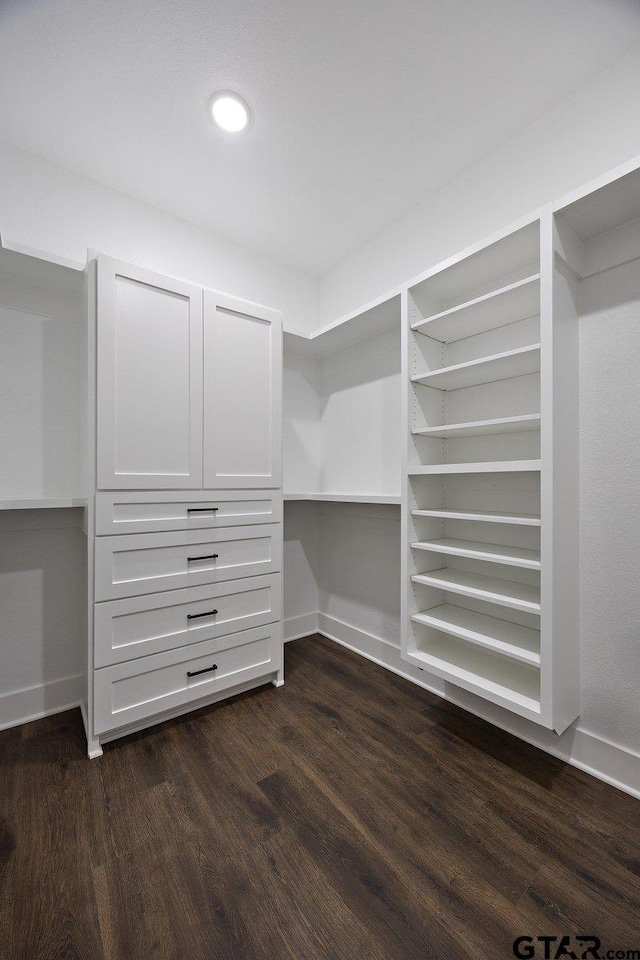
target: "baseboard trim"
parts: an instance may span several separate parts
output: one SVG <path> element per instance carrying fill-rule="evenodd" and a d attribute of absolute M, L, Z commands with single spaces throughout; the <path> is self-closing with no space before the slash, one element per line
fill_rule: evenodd
<path fill-rule="evenodd" d="M 459 697 L 449 691 L 457 689 L 435 677 L 425 680 L 421 671 L 401 659 L 399 647 L 381 638 L 368 633 L 325 614 L 318 613 L 317 632 L 436 695 L 451 702 L 540 749 L 640 800 L 640 754 L 612 742 L 577 726 L 570 727 L 561 737 L 548 730 L 534 728 L 531 722 L 519 717 L 512 717 L 506 710 L 490 705 L 485 709 L 465 701 L 463 691 Z"/>
<path fill-rule="evenodd" d="M 80 706 L 82 675 L 74 675 L 27 688 L 0 695 L 0 729 L 5 729 L 35 720 Z"/>
<path fill-rule="evenodd" d="M 318 632 L 318 612 L 316 611 L 290 618 L 284 620 L 283 629 L 285 643 Z"/>

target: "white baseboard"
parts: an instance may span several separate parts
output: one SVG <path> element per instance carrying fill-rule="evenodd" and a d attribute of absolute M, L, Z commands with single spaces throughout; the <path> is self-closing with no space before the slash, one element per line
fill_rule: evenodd
<path fill-rule="evenodd" d="M 536 747 L 635 797 L 640 798 L 640 754 L 576 726 L 570 727 L 561 737 L 548 730 L 536 727 L 529 721 L 511 714 L 499 707 L 484 703 L 478 698 L 423 672 L 402 660 L 399 647 L 381 638 L 369 634 L 328 615 L 318 613 L 317 632 L 414 683 L 478 716 Z"/>
<path fill-rule="evenodd" d="M 81 699 L 81 688 L 82 678 L 79 674 L 32 687 L 0 695 L 0 730 L 11 727 L 79 706 Z"/>
<path fill-rule="evenodd" d="M 317 632 L 318 628 L 318 611 L 313 612 L 290 618 L 284 620 L 283 628 L 284 640 L 285 643 Z"/>

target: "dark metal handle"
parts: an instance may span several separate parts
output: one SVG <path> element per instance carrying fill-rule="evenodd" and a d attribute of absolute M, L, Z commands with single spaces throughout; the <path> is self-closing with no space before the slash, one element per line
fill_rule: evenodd
<path fill-rule="evenodd" d="M 187 513 L 212 512 L 217 512 L 219 509 L 219 507 L 204 507 L 202 508 L 187 508 Z"/>
<path fill-rule="evenodd" d="M 187 677 L 193 677 L 209 672 L 217 670 L 218 668 L 217 664 L 213 664 L 211 667 L 205 668 L 201 670 L 195 671 L 187 671 Z"/>
<path fill-rule="evenodd" d="M 201 556 L 195 557 L 191 557 L 187 558 L 187 561 L 190 562 L 200 561 L 212 559 L 217 559 L 219 554 L 214 554 L 212 555 Z"/>
<path fill-rule="evenodd" d="M 195 619 L 215 615 L 219 612 L 215 608 L 214 610 L 197 614 L 188 614 L 187 617 L 188 620 Z"/>

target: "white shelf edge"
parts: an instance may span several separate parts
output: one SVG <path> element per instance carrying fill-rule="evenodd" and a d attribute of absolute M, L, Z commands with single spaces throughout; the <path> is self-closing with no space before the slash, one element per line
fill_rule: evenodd
<path fill-rule="evenodd" d="M 408 468 L 407 472 L 409 476 L 467 473 L 521 472 L 539 472 L 541 468 L 541 460 L 494 461 L 441 464 L 435 464 Z"/>
<path fill-rule="evenodd" d="M 540 602 L 532 600 L 511 590 L 511 594 L 504 592 L 505 588 L 502 584 L 507 582 L 511 587 L 528 586 L 511 581 L 503 581 L 499 578 L 476 575 L 465 575 L 462 580 L 455 578 L 455 571 L 445 569 L 422 574 L 414 574 L 411 578 L 412 582 L 431 587 L 445 593 L 452 593 L 497 604 L 508 608 L 539 615 L 541 611 Z M 437 577 L 441 572 L 448 575 L 443 577 Z"/>
<path fill-rule="evenodd" d="M 483 631 L 492 629 L 494 623 L 499 629 L 512 628 L 515 633 L 537 635 L 539 645 L 539 631 L 534 630 L 494 618 L 445 604 L 412 615 L 411 620 L 476 645 L 539 670 L 541 662 L 540 653 L 495 637 Z M 453 610 L 460 610 L 462 614 L 461 623 L 453 619 L 442 618 L 437 612 L 447 606 Z M 468 626 L 464 621 L 477 621 L 475 628 Z"/>
<path fill-rule="evenodd" d="M 424 381 L 435 381 L 436 387 L 439 378 L 444 381 L 446 377 L 470 370 L 481 370 L 483 367 L 536 353 L 540 353 L 540 343 L 536 343 L 471 360 L 419 374 L 411 376 L 411 382 L 428 386 L 433 384 Z M 513 377 L 527 374 L 513 374 L 509 376 L 502 376 L 497 379 L 509 379 Z M 453 389 L 464 389 L 464 387 L 458 387 Z M 475 383 L 465 385 L 471 387 Z M 479 380 L 478 384 L 484 382 Z M 442 387 L 437 389 L 446 389 Z"/>
<path fill-rule="evenodd" d="M 489 563 L 496 563 L 531 570 L 541 570 L 540 551 L 524 550 L 520 552 L 534 556 L 518 556 L 514 553 L 509 553 L 510 548 L 508 546 L 477 543 L 470 541 L 457 541 L 451 538 L 442 538 L 428 541 L 415 541 L 410 544 L 412 549 L 449 556 L 454 556 L 477 560 Z"/>
<path fill-rule="evenodd" d="M 310 332 L 285 327 L 283 331 L 285 343 L 304 355 L 321 357 L 348 347 L 399 326 L 400 322 L 400 301 L 402 286 L 397 288 L 336 320 L 328 323 Z"/>
<path fill-rule="evenodd" d="M 0 499 L 0 510 L 52 509 L 86 507 L 87 503 L 87 498 L 33 498 L 31 499 Z"/>
<path fill-rule="evenodd" d="M 442 678 L 466 689 L 473 693 L 491 701 L 523 716 L 531 718 L 539 722 L 541 714 L 541 704 L 539 700 L 535 700 L 479 674 L 462 668 L 438 656 L 432 655 L 419 650 L 413 650 L 408 653 L 408 658 L 416 664 L 434 673 Z"/>
<path fill-rule="evenodd" d="M 516 282 L 509 284 L 485 294 L 425 318 L 411 325 L 411 329 L 415 331 L 422 332 L 421 328 L 426 325 L 435 321 L 443 319 L 465 310 L 499 297 L 513 291 L 539 281 L 541 276 L 539 272 L 528 277 Z"/>
<path fill-rule="evenodd" d="M 469 435 L 478 435 L 496 433 L 522 432 L 528 429 L 534 430 L 539 429 L 541 414 L 526 414 L 511 417 L 487 419 L 483 420 L 441 425 L 432 427 L 412 429 L 412 435 L 420 437 L 446 438 L 446 434 L 451 434 L 455 439 L 456 433 L 462 435 L 462 431 L 474 431 Z M 507 429 L 492 431 L 491 427 L 511 427 L 515 428 L 511 431 Z M 537 426 L 529 426 L 537 423 Z"/>
<path fill-rule="evenodd" d="M 283 500 L 288 501 L 342 502 L 366 503 L 379 504 L 393 504 L 400 505 L 402 501 L 401 495 L 354 494 L 328 493 L 283 493 Z"/>
<path fill-rule="evenodd" d="M 435 508 L 431 509 L 411 509 L 411 515 L 418 517 L 431 517 L 439 519 L 457 519 L 473 521 L 520 525 L 537 527 L 541 526 L 541 517 L 533 514 L 500 513 L 488 511 L 477 511 L 460 509 Z"/>

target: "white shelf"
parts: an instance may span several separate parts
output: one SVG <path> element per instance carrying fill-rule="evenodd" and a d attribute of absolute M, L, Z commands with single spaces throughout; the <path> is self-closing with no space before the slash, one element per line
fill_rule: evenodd
<path fill-rule="evenodd" d="M 502 418 L 498 418 L 462 423 L 458 423 L 415 429 L 411 431 L 414 436 L 422 437 L 450 439 L 536 431 L 540 430 L 540 414 L 529 414 Z"/>
<path fill-rule="evenodd" d="M 482 576 L 464 571 L 449 569 L 443 569 L 421 574 L 417 574 L 411 577 L 413 582 L 436 588 L 444 592 L 450 592 L 473 598 L 482 600 L 525 612 L 536 614 L 540 614 L 540 591 L 538 587 L 488 576 Z"/>
<path fill-rule="evenodd" d="M 288 329 L 283 330 L 285 348 L 293 353 L 315 357 L 327 356 L 367 339 L 399 327 L 400 321 L 400 295 L 396 290 L 381 300 L 375 301 L 357 313 L 349 315 L 326 325 L 310 333 Z"/>
<path fill-rule="evenodd" d="M 507 472 L 539 472 L 541 468 L 541 460 L 535 460 L 495 461 L 459 463 L 435 464 L 412 467 L 408 467 L 408 474 L 417 476 L 422 475 Z"/>
<path fill-rule="evenodd" d="M 433 517 L 443 519 L 456 519 L 505 524 L 509 524 L 540 527 L 541 523 L 540 515 L 528 514 L 446 508 L 434 508 L 432 509 L 416 509 L 411 511 L 412 516 L 421 517 Z"/>
<path fill-rule="evenodd" d="M 474 559 L 532 570 L 540 570 L 540 551 L 510 546 L 499 545 L 459 539 L 447 538 L 439 538 L 435 540 L 420 542 L 415 542 L 411 544 L 412 549 L 434 552 L 443 555 L 448 555 Z"/>
<path fill-rule="evenodd" d="M 88 504 L 86 498 L 35 498 L 31 499 L 0 499 L 0 510 L 16 510 L 47 509 L 70 508 L 84 507 Z"/>
<path fill-rule="evenodd" d="M 443 604 L 412 616 L 413 621 L 488 649 L 517 661 L 536 667 L 540 667 L 540 631 L 448 604 Z"/>
<path fill-rule="evenodd" d="M 401 504 L 401 495 L 353 494 L 329 493 L 284 493 L 282 498 L 286 501 L 305 501 L 328 502 L 366 503 L 375 504 Z"/>
<path fill-rule="evenodd" d="M 513 283 L 412 324 L 413 330 L 439 341 L 447 343 L 468 337 L 530 317 L 538 315 L 540 311 L 540 274 L 538 273 L 519 281 Z"/>
<path fill-rule="evenodd" d="M 540 371 L 540 343 L 525 346 L 416 375 L 411 378 L 412 382 L 444 390 L 456 390 L 534 373 Z"/>
<path fill-rule="evenodd" d="M 491 651 L 443 637 L 426 644 L 425 648 L 410 651 L 410 660 L 441 677 L 524 716 L 539 720 L 541 710 L 539 672 L 523 664 L 507 658 L 497 656 Z"/>

